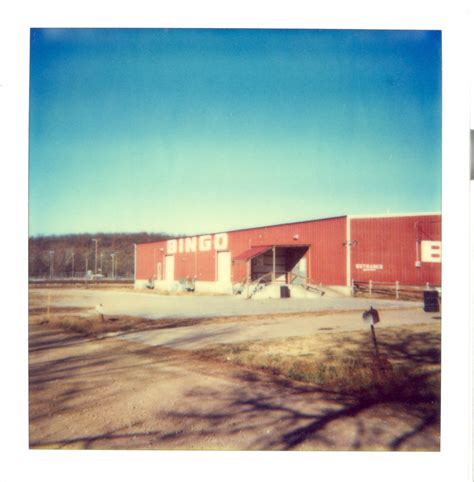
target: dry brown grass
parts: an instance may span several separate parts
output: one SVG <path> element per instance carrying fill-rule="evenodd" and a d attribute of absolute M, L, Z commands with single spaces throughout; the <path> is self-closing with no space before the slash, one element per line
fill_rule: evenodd
<path fill-rule="evenodd" d="M 233 322 L 251 322 L 261 320 L 272 320 L 294 318 L 312 318 L 337 313 L 359 313 L 359 310 L 350 310 L 270 314 L 250 315 L 238 315 L 215 317 L 171 318 L 154 319 L 120 315 L 105 315 L 104 320 L 91 308 L 51 306 L 49 316 L 44 298 L 38 303 L 32 303 L 29 310 L 30 322 L 44 324 L 48 323 L 50 327 L 62 329 L 88 335 L 96 335 L 108 333 L 112 333 L 175 328 L 199 325 L 232 323 Z"/>
<path fill-rule="evenodd" d="M 29 313 L 30 323 L 46 324 L 50 327 L 83 334 L 89 336 L 111 333 L 144 331 L 148 330 L 176 328 L 199 325 L 229 323 L 238 321 L 242 322 L 263 319 L 267 320 L 280 317 L 277 315 L 257 315 L 216 317 L 174 318 L 152 319 L 133 316 L 118 315 L 114 316 L 106 315 L 103 321 L 99 314 L 90 309 L 75 307 L 50 307 L 49 317 L 45 306 L 30 307 Z"/>
<path fill-rule="evenodd" d="M 51 308 L 49 317 L 43 307 L 38 314 L 36 307 L 30 311 L 30 323 L 37 324 L 47 324 L 49 327 L 82 334 L 85 336 L 94 336 L 108 334 L 114 334 L 133 331 L 143 331 L 168 328 L 172 328 L 178 326 L 188 326 L 201 323 L 200 318 L 183 320 L 167 319 L 155 320 L 129 316 L 105 316 L 103 321 L 100 315 L 89 310 L 78 308 Z"/>
<path fill-rule="evenodd" d="M 93 336 L 110 333 L 117 333 L 176 328 L 198 325 L 235 322 L 240 321 L 273 318 L 268 316 L 232 316 L 215 318 L 211 317 L 175 318 L 152 319 L 143 317 L 119 315 L 105 315 L 102 321 L 100 314 L 89 308 L 50 306 L 49 314 L 43 298 L 39 303 L 30 303 L 29 314 L 29 322 L 35 324 L 48 324 L 49 327 L 82 334 L 86 336 Z"/>
<path fill-rule="evenodd" d="M 440 366 L 440 323 L 405 325 L 399 327 L 377 328 L 380 353 L 379 359 L 374 357 L 369 330 L 341 332 L 329 332 L 322 329 L 317 335 L 276 340 L 255 341 L 237 344 L 223 344 L 197 351 L 198 356 L 226 363 L 232 363 L 253 369 L 262 370 L 294 380 L 310 383 L 325 389 L 354 394 L 372 394 L 411 400 L 423 399 L 436 404 L 439 400 Z M 51 327 L 83 334 L 85 336 L 95 336 L 111 333 L 152 330 L 213 323 L 242 322 L 278 318 L 323 316 L 330 312 L 267 315 L 230 316 L 217 318 L 171 319 L 154 320 L 127 316 L 106 316 L 103 322 L 98 314 L 90 310 L 72 307 L 51 307 L 48 319 L 46 304 L 48 292 L 30 292 L 30 323 L 47 323 Z M 61 299 L 60 293 L 51 297 Z"/>
<path fill-rule="evenodd" d="M 440 324 L 419 324 L 378 330 L 379 357 L 375 357 L 369 331 L 329 333 L 323 333 L 307 337 L 296 337 L 278 340 L 257 341 L 238 344 L 223 344 L 199 351 L 200 356 L 219 360 L 257 369 L 267 370 L 274 374 L 317 385 L 325 389 L 354 394 L 366 393 L 381 394 L 387 397 L 394 395 L 421 399 L 439 397 L 440 369 Z"/>

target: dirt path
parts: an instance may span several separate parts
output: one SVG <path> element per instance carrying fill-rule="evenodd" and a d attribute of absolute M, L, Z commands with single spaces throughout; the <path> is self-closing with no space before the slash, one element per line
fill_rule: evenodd
<path fill-rule="evenodd" d="M 346 397 L 316 389 L 311 386 L 237 368 L 231 365 L 197 360 L 191 353 L 115 339 L 94 340 L 55 331 L 44 326 L 32 324 L 30 330 L 30 442 L 31 448 L 202 449 L 239 449 L 256 450 L 281 449 L 336 450 L 439 449 L 438 421 L 428 418 L 422 406 L 410 407 Z"/>

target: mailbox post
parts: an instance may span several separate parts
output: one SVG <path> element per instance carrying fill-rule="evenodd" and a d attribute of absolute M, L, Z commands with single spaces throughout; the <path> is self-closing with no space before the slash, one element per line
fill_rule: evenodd
<path fill-rule="evenodd" d="M 377 383 L 380 383 L 382 379 L 392 374 L 393 370 L 390 362 L 385 355 L 380 355 L 378 349 L 377 341 L 375 333 L 375 324 L 381 321 L 378 311 L 371 306 L 369 310 L 365 311 L 362 315 L 363 320 L 368 323 L 370 327 L 374 349 L 374 354 L 372 367 L 371 367 L 373 376 Z"/>
<path fill-rule="evenodd" d="M 380 317 L 378 311 L 371 306 L 369 310 L 365 311 L 362 316 L 363 320 L 369 324 L 371 331 L 372 338 L 375 354 L 377 358 L 379 356 L 378 347 L 376 338 L 374 325 L 380 321 Z"/>

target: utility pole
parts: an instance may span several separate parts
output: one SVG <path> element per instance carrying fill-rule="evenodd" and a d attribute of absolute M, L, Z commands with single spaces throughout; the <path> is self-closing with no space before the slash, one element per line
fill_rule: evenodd
<path fill-rule="evenodd" d="M 50 262 L 50 279 L 54 278 L 53 277 L 54 269 L 54 252 L 52 249 L 50 252 L 49 250 Z"/>
<path fill-rule="evenodd" d="M 86 253 L 85 264 L 85 276 L 87 276 L 88 268 L 88 256 Z"/>
<path fill-rule="evenodd" d="M 111 254 L 112 264 L 112 279 L 115 279 L 115 262 L 114 257 L 115 259 L 115 253 L 113 253 Z"/>
<path fill-rule="evenodd" d="M 95 265 L 94 274 L 97 274 L 97 255 L 98 243 L 98 239 L 94 238 L 93 237 L 92 241 L 95 242 Z"/>

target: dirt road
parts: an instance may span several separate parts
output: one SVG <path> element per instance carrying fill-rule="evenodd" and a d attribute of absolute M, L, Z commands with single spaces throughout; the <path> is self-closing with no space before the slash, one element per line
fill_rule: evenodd
<path fill-rule="evenodd" d="M 279 449 L 325 450 L 371 450 L 410 449 L 439 450 L 438 425 L 422 407 L 399 406 L 356 397 L 346 397 L 304 384 L 217 363 L 197 359 L 192 353 L 115 339 L 91 339 L 52 330 L 45 325 L 30 324 L 30 444 L 31 448 L 202 449 L 237 449 L 256 450 Z"/>
<path fill-rule="evenodd" d="M 360 311 L 308 316 L 307 314 L 290 316 L 281 315 L 256 320 L 248 319 L 241 321 L 200 325 L 195 325 L 155 330 L 146 330 L 127 333 L 119 336 L 120 339 L 134 341 L 153 346 L 163 346 L 173 348 L 190 350 L 199 349 L 214 343 L 239 343 L 249 341 L 314 335 L 323 332 L 360 331 L 369 335 L 369 327 L 362 320 Z M 383 340 L 383 332 L 385 328 L 408 326 L 420 323 L 439 323 L 439 316 L 425 312 L 421 309 L 407 309 L 405 310 L 392 310 L 380 311 L 382 322 L 377 325 L 377 332 Z"/>

